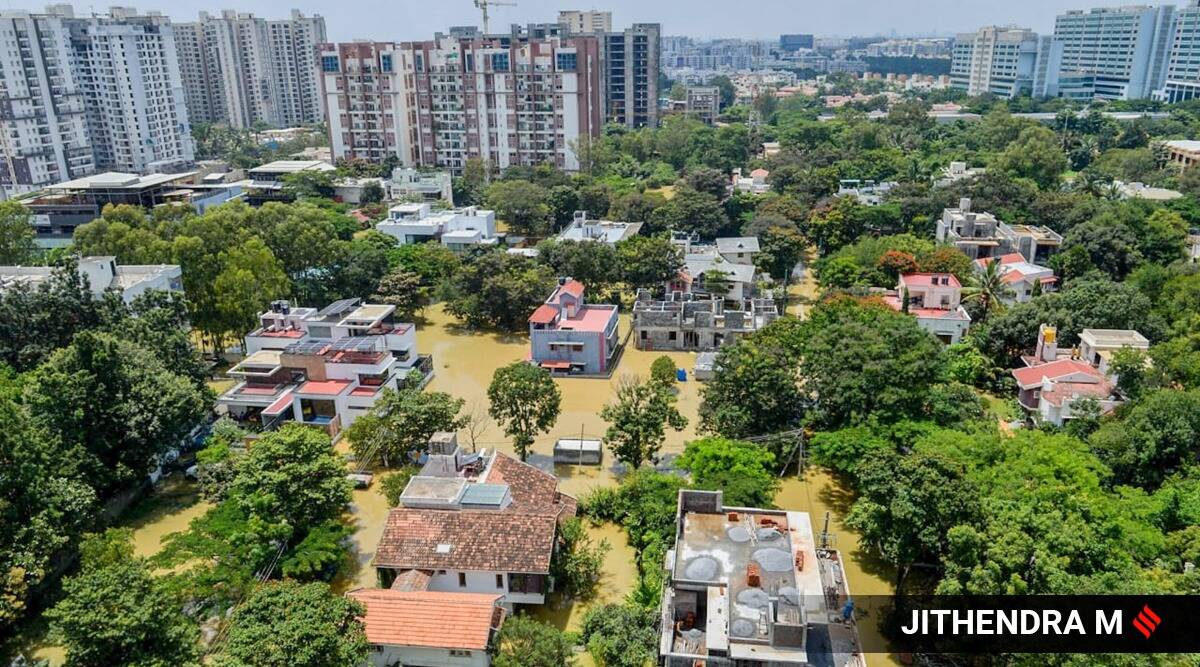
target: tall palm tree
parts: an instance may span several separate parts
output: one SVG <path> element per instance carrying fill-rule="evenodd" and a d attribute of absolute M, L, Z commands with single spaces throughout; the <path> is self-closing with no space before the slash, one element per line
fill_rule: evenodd
<path fill-rule="evenodd" d="M 985 266 L 982 271 L 975 274 L 971 280 L 969 286 L 964 289 L 963 301 L 978 303 L 984 320 L 992 314 L 1001 312 L 1005 309 L 1004 299 L 1012 295 L 1013 291 L 1004 280 L 1004 273 L 997 258 L 993 258 Z"/>

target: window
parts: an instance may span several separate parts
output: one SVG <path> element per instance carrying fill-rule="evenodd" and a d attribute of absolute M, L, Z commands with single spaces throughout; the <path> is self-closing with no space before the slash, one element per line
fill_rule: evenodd
<path fill-rule="evenodd" d="M 472 652 L 468 650 L 452 649 L 449 652 L 451 657 L 470 657 Z"/>
<path fill-rule="evenodd" d="M 499 54 L 492 54 L 491 58 L 492 62 L 492 69 L 495 71 L 502 71 L 506 72 L 509 71 L 509 54 L 505 53 Z"/>
<path fill-rule="evenodd" d="M 393 72 L 393 62 L 391 54 L 385 54 L 381 56 L 381 70 L 384 72 Z"/>
<path fill-rule="evenodd" d="M 673 331 L 670 331 L 668 336 L 669 340 L 673 340 L 672 341 L 676 340 L 677 336 L 677 332 Z"/>
<path fill-rule="evenodd" d="M 467 583 L 466 578 L 466 572 L 459 572 L 458 575 L 459 587 L 466 587 Z"/>
<path fill-rule="evenodd" d="M 557 53 L 557 67 L 558 71 L 569 72 L 577 71 L 577 53 Z"/>
<path fill-rule="evenodd" d="M 495 574 L 496 584 L 497 589 L 503 589 L 504 585 L 503 580 L 503 574 Z"/>
<path fill-rule="evenodd" d="M 322 70 L 325 72 L 338 72 L 339 70 L 338 56 L 322 56 Z"/>

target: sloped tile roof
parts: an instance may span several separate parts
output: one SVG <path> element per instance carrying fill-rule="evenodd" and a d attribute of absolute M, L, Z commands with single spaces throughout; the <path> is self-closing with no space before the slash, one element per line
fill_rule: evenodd
<path fill-rule="evenodd" d="M 558 491 L 555 476 L 505 454 L 497 452 L 484 481 L 489 484 L 508 484 L 512 502 L 502 510 L 441 510 L 398 507 L 391 510 L 373 561 L 374 566 L 402 569 L 451 570 L 474 570 L 508 572 L 548 573 L 558 522 L 576 514 L 577 499 Z"/>
<path fill-rule="evenodd" d="M 425 509 L 395 508 L 390 512 L 373 561 L 374 566 L 402 569 L 458 570 L 535 573 L 548 573 L 557 527 L 557 515 L 525 515 L 510 511 L 429 510 Z"/>
<path fill-rule="evenodd" d="M 347 594 L 367 608 L 363 620 L 368 641 L 373 644 L 395 646 L 479 650 L 488 648 L 493 628 L 498 628 L 503 620 L 503 611 L 497 604 L 500 596 L 493 594 L 391 590 L 387 589 L 357 589 Z"/>

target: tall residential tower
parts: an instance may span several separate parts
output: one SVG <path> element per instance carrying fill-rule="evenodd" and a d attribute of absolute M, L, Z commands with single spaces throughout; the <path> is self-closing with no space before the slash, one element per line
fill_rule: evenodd
<path fill-rule="evenodd" d="M 193 122 L 224 123 L 234 127 L 247 128 L 259 123 L 274 127 L 288 127 L 318 123 L 324 118 L 317 64 L 317 47 L 326 41 L 325 22 L 321 16 L 307 17 L 295 9 L 287 19 L 273 20 L 225 9 L 218 18 L 201 12 L 198 22 L 179 24 L 178 54 Z"/>

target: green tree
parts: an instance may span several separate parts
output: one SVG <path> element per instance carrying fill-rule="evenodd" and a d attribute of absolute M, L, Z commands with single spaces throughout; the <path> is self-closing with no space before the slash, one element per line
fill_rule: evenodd
<path fill-rule="evenodd" d="M 385 198 L 385 193 L 379 181 L 371 180 L 366 183 L 362 189 L 361 198 L 361 202 L 365 204 L 381 203 Z"/>
<path fill-rule="evenodd" d="M 552 218 L 552 212 L 547 202 L 548 194 L 546 190 L 537 184 L 521 180 L 495 182 L 486 190 L 486 202 L 508 226 L 511 231 L 520 234 L 538 235 L 546 233 L 549 229 Z"/>
<path fill-rule="evenodd" d="M 579 518 L 572 517 L 558 524 L 558 542 L 551 563 L 551 574 L 554 578 L 557 590 L 568 598 L 586 599 L 593 596 L 603 575 L 604 558 L 611 546 L 605 539 L 597 543 L 593 543 L 584 524 Z"/>
<path fill-rule="evenodd" d="M 70 549 L 86 526 L 91 524 L 97 504 L 95 492 L 81 479 L 69 474 L 60 463 L 56 444 L 35 427 L 24 408 L 17 401 L 19 389 L 8 384 L 15 381 L 11 373 L 0 367 L 0 421 L 6 426 L 0 432 L 0 469 L 6 471 L 0 477 L 0 497 L 5 499 L 0 505 L 0 628 L 6 628 L 20 618 L 25 610 L 30 590 L 38 586 L 52 569 L 52 559 L 56 554 Z"/>
<path fill-rule="evenodd" d="M 721 202 L 710 194 L 693 190 L 682 186 L 668 202 L 654 211 L 650 216 L 649 225 L 655 232 L 674 231 L 693 233 L 708 239 L 716 237 L 729 223 Z"/>
<path fill-rule="evenodd" d="M 418 274 L 402 270 L 394 270 L 383 277 L 371 298 L 373 302 L 396 306 L 396 314 L 400 319 L 409 320 L 424 307 L 426 300 L 426 293 L 422 286 L 422 280 Z"/>
<path fill-rule="evenodd" d="M 382 476 L 379 483 L 379 490 L 387 499 L 389 508 L 399 506 L 401 496 L 411 478 L 420 472 L 420 467 L 414 466 L 406 466 Z"/>
<path fill-rule="evenodd" d="M 503 427 L 506 436 L 512 438 L 515 450 L 522 460 L 526 459 L 537 435 L 551 430 L 560 413 L 561 393 L 548 371 L 521 361 L 497 369 L 488 388 L 488 397 L 490 402 L 489 415 Z"/>
<path fill-rule="evenodd" d="M 105 497 L 121 488 L 140 480 L 155 467 L 155 459 L 177 445 L 209 408 L 212 393 L 163 367 L 156 354 L 106 333 L 85 331 L 76 335 L 70 346 L 59 350 L 29 376 L 23 396 L 35 423 L 57 440 L 61 456 Z"/>
<path fill-rule="evenodd" d="M 970 522 L 980 514 L 976 489 L 967 478 L 965 466 L 930 453 L 917 452 L 906 456 L 882 456 L 866 459 L 855 466 L 860 494 L 848 518 L 849 524 L 861 531 L 863 541 L 897 568 L 897 591 L 901 591 L 910 568 L 915 563 L 937 561 L 948 549 L 947 532 L 956 525 Z"/>
<path fill-rule="evenodd" d="M 1164 389 L 1149 393 L 1130 405 L 1123 419 L 1106 422 L 1091 436 L 1090 442 L 1094 451 L 1111 466 L 1118 480 L 1152 490 L 1174 471 L 1194 463 L 1200 450 L 1200 390 L 1184 391 Z"/>
<path fill-rule="evenodd" d="M 1064 253 L 1069 253 L 1076 247 L 1082 248 L 1087 254 L 1092 266 L 1108 274 L 1115 280 L 1123 279 L 1143 259 L 1140 251 L 1136 232 L 1121 220 L 1111 217 L 1101 217 L 1075 226 L 1065 235 L 1063 246 Z"/>
<path fill-rule="evenodd" d="M 65 646 L 69 667 L 108 667 L 114 665 L 136 665 L 148 667 L 167 667 L 199 665 L 198 628 L 181 613 L 180 606 L 154 577 L 146 563 L 134 556 L 127 532 L 123 543 L 111 542 L 93 551 L 94 558 L 86 558 L 81 572 L 63 581 L 63 599 L 45 614 L 50 621 L 54 637 Z M 93 536 L 91 545 L 100 547 L 97 541 L 106 540 L 104 536 Z"/>
<path fill-rule="evenodd" d="M 795 359 L 775 340 L 760 332 L 721 349 L 718 355 L 714 377 L 701 388 L 700 426 L 702 430 L 731 438 L 768 434 L 794 427 L 805 409 L 797 382 Z"/>
<path fill-rule="evenodd" d="M 1005 276 L 998 261 L 993 260 L 987 263 L 982 272 L 975 274 L 965 290 L 963 296 L 963 301 L 969 304 L 977 304 L 982 317 L 979 319 L 986 319 L 991 313 L 1003 311 L 1007 299 L 1012 296 L 1013 291 L 1004 280 Z"/>
<path fill-rule="evenodd" d="M 325 584 L 313 583 L 302 585 L 288 581 L 266 584 L 257 589 L 236 611 L 230 620 L 227 638 L 212 661 L 217 667 L 356 667 L 367 660 L 369 647 L 360 617 L 364 612 L 363 606 L 350 598 L 335 594 Z"/>
<path fill-rule="evenodd" d="M 31 263 L 37 252 L 34 227 L 31 223 L 29 210 L 14 200 L 0 201 L 0 264 L 9 265 L 23 265 Z"/>
<path fill-rule="evenodd" d="M 687 426 L 687 421 L 674 406 L 675 398 L 667 386 L 653 380 L 647 382 L 632 376 L 625 376 L 618 382 L 615 399 L 602 408 L 600 416 L 610 424 L 604 436 L 604 444 L 610 449 L 617 460 L 633 468 L 639 467 L 647 460 L 654 461 L 665 439 L 666 426 L 678 432 Z"/>
<path fill-rule="evenodd" d="M 886 421 L 896 421 L 921 413 L 929 390 L 943 371 L 942 349 L 938 341 L 918 326 L 913 318 L 880 304 L 843 297 L 817 305 L 810 314 L 802 341 L 799 368 L 800 382 L 809 400 L 815 404 L 815 420 L 828 427 L 839 427 L 859 423 L 871 416 Z"/>
<path fill-rule="evenodd" d="M 772 507 L 774 495 L 779 486 L 778 472 L 773 469 L 776 463 L 774 455 L 763 446 L 749 442 L 719 438 L 704 438 L 687 443 L 684 452 L 677 461 L 678 467 L 689 472 L 694 486 L 701 489 L 722 490 L 725 505 L 741 507 Z"/>
<path fill-rule="evenodd" d="M 436 431 L 456 431 L 466 425 L 466 418 L 459 415 L 465 401 L 443 392 L 423 392 L 412 381 L 407 381 L 397 390 L 385 388 L 376 403 L 366 414 L 359 416 L 345 433 L 359 462 L 367 465 L 378 455 L 385 466 L 412 462 L 427 449 L 429 439 Z"/>
<path fill-rule="evenodd" d="M 445 310 L 471 326 L 482 327 L 493 327 L 508 331 L 526 330 L 530 314 L 553 292 L 556 277 L 548 267 L 522 256 L 508 254 L 502 251 L 492 251 L 476 257 L 461 268 L 450 281 Z"/>
<path fill-rule="evenodd" d="M 563 667 L 574 663 L 573 649 L 572 644 L 561 631 L 550 625 L 538 621 L 524 614 L 515 614 L 507 618 L 495 638 L 496 649 L 492 664 L 496 667 Z"/>
<path fill-rule="evenodd" d="M 1062 174 L 1068 167 L 1067 158 L 1059 146 L 1053 131 L 1041 126 L 1030 126 L 1022 130 L 1018 138 L 1010 143 L 993 161 L 993 168 L 1019 178 L 1028 178 L 1044 189 L 1056 186 Z"/>
<path fill-rule="evenodd" d="M 666 355 L 661 355 L 652 362 L 650 372 L 650 381 L 669 390 L 674 388 L 677 382 L 676 365 L 673 359 Z"/>
<path fill-rule="evenodd" d="M 268 247 L 260 240 L 256 238 L 220 253 L 218 260 L 222 268 L 208 288 L 212 302 L 216 305 L 217 324 L 213 333 L 240 336 L 254 327 L 259 314 L 265 310 L 270 301 L 285 295 L 288 287 L 288 278 Z"/>
<path fill-rule="evenodd" d="M 643 667 L 656 661 L 658 634 L 655 625 L 657 618 L 656 610 L 649 610 L 633 606 L 608 603 L 592 607 L 585 613 L 579 633 L 597 667 Z"/>
<path fill-rule="evenodd" d="M 637 236 L 630 239 L 619 241 L 616 246 L 619 265 L 623 269 L 625 282 L 635 289 L 659 290 L 668 282 L 676 278 L 684 265 L 682 251 L 665 236 Z"/>
<path fill-rule="evenodd" d="M 236 472 L 229 489 L 230 496 L 249 516 L 256 516 L 269 523 L 282 523 L 301 530 L 339 517 L 350 500 L 350 484 L 345 477 L 347 471 L 343 462 L 333 451 L 328 435 L 309 427 L 294 423 L 260 437 L 236 463 Z"/>
<path fill-rule="evenodd" d="M 621 270 L 616 250 L 611 244 L 588 241 L 559 240 L 547 239 L 537 245 L 538 261 L 550 267 L 556 276 L 576 278 L 596 294 L 607 293 L 621 278 Z"/>

